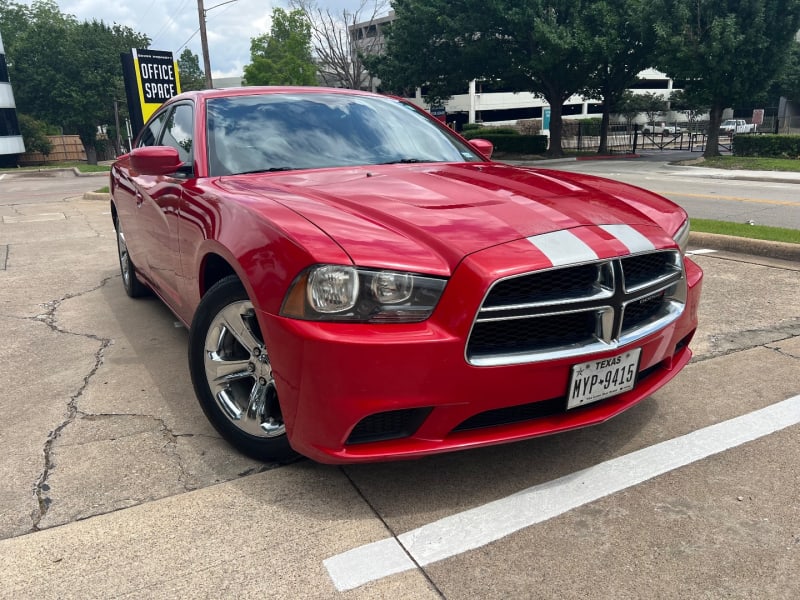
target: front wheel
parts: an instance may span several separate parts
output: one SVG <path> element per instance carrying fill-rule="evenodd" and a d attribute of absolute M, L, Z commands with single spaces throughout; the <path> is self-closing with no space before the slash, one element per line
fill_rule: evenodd
<path fill-rule="evenodd" d="M 189 363 L 191 376 L 196 395 L 204 412 L 212 424 L 226 440 L 243 453 L 259 460 L 284 462 L 297 456 L 289 444 L 274 381 L 269 353 L 256 318 L 254 307 L 240 281 L 234 276 L 229 276 L 216 283 L 202 299 L 191 327 L 189 342 Z"/>

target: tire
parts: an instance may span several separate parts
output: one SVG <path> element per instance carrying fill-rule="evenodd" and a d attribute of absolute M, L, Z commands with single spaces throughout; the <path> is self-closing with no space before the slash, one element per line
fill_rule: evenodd
<path fill-rule="evenodd" d="M 206 416 L 221 436 L 242 453 L 259 460 L 273 462 L 287 462 L 298 456 L 290 447 L 283 420 L 268 353 L 252 305 L 243 286 L 236 276 L 228 276 L 211 287 L 201 301 L 190 329 L 189 342 L 189 366 L 195 393 Z"/>
<path fill-rule="evenodd" d="M 115 223 L 119 263 L 123 286 L 127 295 L 132 298 L 137 298 L 149 295 L 150 291 L 138 278 L 136 269 L 129 255 L 121 222 L 117 219 Z"/>

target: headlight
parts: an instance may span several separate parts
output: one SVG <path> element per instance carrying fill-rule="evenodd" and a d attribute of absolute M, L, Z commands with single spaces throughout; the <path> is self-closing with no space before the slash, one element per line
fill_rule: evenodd
<path fill-rule="evenodd" d="M 281 310 L 281 315 L 299 319 L 329 321 L 388 322 L 418 322 L 427 319 L 433 311 L 446 285 L 445 279 L 389 270 L 373 270 L 341 265 L 317 265 L 306 270 L 297 277 L 290 288 Z"/>
<path fill-rule="evenodd" d="M 680 249 L 682 254 L 686 253 L 688 247 L 690 231 L 690 220 L 687 218 L 672 237 Z"/>

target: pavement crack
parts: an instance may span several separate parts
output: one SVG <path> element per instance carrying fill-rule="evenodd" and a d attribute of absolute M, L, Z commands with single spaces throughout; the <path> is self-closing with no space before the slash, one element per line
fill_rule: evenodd
<path fill-rule="evenodd" d="M 428 582 L 434 592 L 438 594 L 440 598 L 447 598 L 443 592 L 434 581 L 423 565 L 420 564 L 416 558 L 403 543 L 398 534 L 391 525 L 387 522 L 351 476 L 344 467 L 340 467 L 340 470 L 350 483 L 353 488 L 388 532 L 392 536 L 399 546 Z"/>
<path fill-rule="evenodd" d="M 79 209 L 77 209 L 79 215 L 83 220 L 87 228 L 95 234 L 95 237 L 105 237 L 103 232 L 97 229 L 92 223 L 87 213 Z M 66 219 L 70 219 L 74 217 L 68 215 Z"/>
<path fill-rule="evenodd" d="M 755 329 L 726 334 L 715 335 L 710 338 L 714 348 L 702 356 L 694 355 L 692 362 L 697 363 L 757 348 L 766 348 L 774 350 L 774 344 L 800 336 L 800 319 L 794 319 L 787 323 L 763 329 Z"/>
<path fill-rule="evenodd" d="M 56 320 L 56 312 L 64 301 L 84 295 L 100 289 L 112 278 L 108 276 L 98 285 L 91 289 L 66 295 L 58 299 L 41 305 L 47 309 L 44 313 L 31 319 L 46 324 L 52 331 L 62 334 L 83 337 L 98 342 L 99 346 L 94 355 L 94 363 L 89 371 L 83 378 L 82 383 L 78 389 L 68 400 L 65 418 L 48 435 L 43 448 L 44 460 L 44 466 L 33 487 L 33 493 L 37 501 L 37 506 L 32 513 L 32 531 L 38 531 L 41 522 L 48 512 L 51 502 L 49 494 L 50 488 L 48 481 L 49 475 L 56 467 L 53 455 L 53 447 L 63 431 L 79 416 L 78 403 L 93 378 L 103 363 L 106 350 L 114 341 L 110 338 L 104 338 L 93 334 L 79 333 L 66 330 L 58 326 Z"/>
<path fill-rule="evenodd" d="M 796 355 L 786 351 L 781 348 L 769 345 L 765 345 L 765 347 L 784 357 L 792 359 L 800 359 L 800 355 Z"/>
<path fill-rule="evenodd" d="M 178 439 L 181 437 L 191 437 L 174 433 L 165 420 L 157 417 L 153 417 L 160 425 L 162 433 L 165 438 L 165 443 L 161 450 L 168 456 L 172 457 L 175 461 L 179 472 L 178 481 L 187 492 L 198 488 L 190 483 L 190 473 L 188 472 L 178 447 Z"/>

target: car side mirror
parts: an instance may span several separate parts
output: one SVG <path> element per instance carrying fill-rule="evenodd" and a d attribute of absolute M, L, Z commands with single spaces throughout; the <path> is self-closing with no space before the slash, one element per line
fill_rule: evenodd
<path fill-rule="evenodd" d="M 494 148 L 493 143 L 488 140 L 480 138 L 469 140 L 469 142 L 479 153 L 483 155 L 487 158 L 491 158 Z"/>
<path fill-rule="evenodd" d="M 133 149 L 130 156 L 132 170 L 141 175 L 150 175 L 154 176 L 165 175 L 178 172 L 183 165 L 176 148 L 167 146 L 147 146 Z"/>

